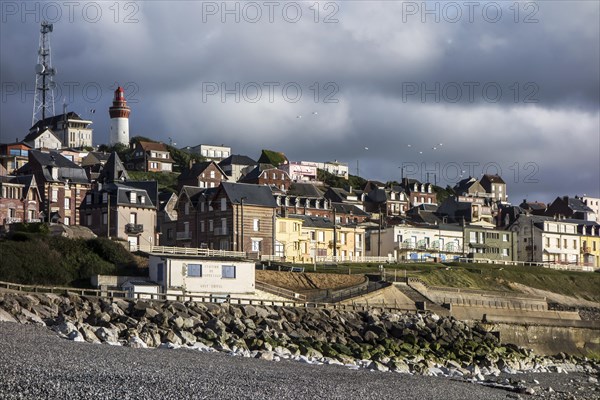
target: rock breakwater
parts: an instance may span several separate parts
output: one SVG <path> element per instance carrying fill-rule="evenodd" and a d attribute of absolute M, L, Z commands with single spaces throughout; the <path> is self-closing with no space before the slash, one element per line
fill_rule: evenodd
<path fill-rule="evenodd" d="M 167 301 L 112 299 L 71 295 L 0 293 L 0 321 L 43 324 L 69 340 L 116 344 L 134 347 L 188 347 L 208 351 L 222 351 L 232 354 L 269 360 L 291 359 L 313 363 L 341 364 L 356 368 L 362 367 L 381 371 L 466 377 L 481 381 L 490 375 L 498 376 L 501 372 L 536 371 L 542 372 L 573 368 L 586 372 L 597 371 L 598 365 L 590 361 L 560 355 L 554 358 L 536 355 L 532 351 L 510 344 L 500 343 L 496 335 L 477 325 L 473 327 L 451 317 L 441 317 L 434 314 L 400 313 L 377 310 L 364 311 L 243 305 Z"/>

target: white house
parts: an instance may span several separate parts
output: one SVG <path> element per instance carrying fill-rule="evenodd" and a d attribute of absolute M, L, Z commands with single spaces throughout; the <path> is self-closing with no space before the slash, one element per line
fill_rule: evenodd
<path fill-rule="evenodd" d="M 581 241 L 580 236 L 577 231 L 577 223 L 560 219 L 556 219 L 552 217 L 520 215 L 518 219 L 511 225 L 510 230 L 518 233 L 517 257 L 519 261 L 532 262 L 543 262 L 573 264 L 579 263 Z"/>
<path fill-rule="evenodd" d="M 243 261 L 232 259 L 207 259 L 196 256 L 151 254 L 149 258 L 149 278 L 160 285 L 162 293 L 175 295 L 182 294 L 207 295 L 235 295 L 239 297 L 246 295 L 253 295 L 255 291 L 255 262 Z"/>
<path fill-rule="evenodd" d="M 397 225 L 382 230 L 380 237 L 378 229 L 371 230 L 368 238 L 367 255 L 374 256 L 391 256 L 398 261 L 405 260 L 425 260 L 438 257 L 444 260 L 450 260 L 459 257 L 463 254 L 463 235 L 462 228 L 457 225 L 442 224 L 441 226 L 420 227 L 408 225 Z"/>

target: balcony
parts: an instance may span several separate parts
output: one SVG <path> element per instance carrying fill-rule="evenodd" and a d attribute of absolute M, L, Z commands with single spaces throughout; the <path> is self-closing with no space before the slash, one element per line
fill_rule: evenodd
<path fill-rule="evenodd" d="M 591 247 L 587 246 L 583 246 L 582 248 L 581 246 L 581 252 L 585 254 L 592 254 L 592 250 Z"/>
<path fill-rule="evenodd" d="M 5 225 L 17 223 L 21 223 L 22 221 L 22 219 L 20 218 L 12 217 L 8 217 L 4 219 L 4 223 Z"/>
<path fill-rule="evenodd" d="M 186 231 L 182 232 L 177 232 L 176 235 L 176 240 L 191 240 L 192 236 L 191 232 L 189 231 Z"/>
<path fill-rule="evenodd" d="M 144 228 L 142 224 L 137 224 L 129 223 L 125 225 L 125 232 L 129 234 L 140 234 L 144 232 Z"/>

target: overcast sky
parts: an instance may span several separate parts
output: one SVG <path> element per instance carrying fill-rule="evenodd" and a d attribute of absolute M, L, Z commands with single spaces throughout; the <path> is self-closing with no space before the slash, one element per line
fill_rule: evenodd
<path fill-rule="evenodd" d="M 45 18 L 55 23 L 51 39 L 53 65 L 57 70 L 56 113 L 62 113 L 63 105 L 94 122 L 94 145 L 108 141 L 109 108 L 116 83 L 125 87 L 131 108 L 130 135 L 142 135 L 181 146 L 202 144 L 229 144 L 235 153 L 257 158 L 262 148 L 283 151 L 290 160 L 345 161 L 363 177 L 385 181 L 399 180 L 403 164 L 405 175 L 425 180 L 427 171 L 440 183 L 453 185 L 464 170 L 463 176 L 500 172 L 508 184 L 509 200 L 518 203 L 524 198 L 548 202 L 558 195 L 600 195 L 600 1 L 478 2 L 425 2 L 376 1 L 314 2 L 226 2 L 216 2 L 182 1 L 108 2 L 27 2 L 2 1 L 0 77 L 2 87 L 0 126 L 1 142 L 21 140 L 30 128 L 40 21 Z"/>

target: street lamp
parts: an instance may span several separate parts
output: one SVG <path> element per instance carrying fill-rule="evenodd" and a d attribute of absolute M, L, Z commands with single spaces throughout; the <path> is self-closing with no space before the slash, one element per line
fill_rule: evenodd
<path fill-rule="evenodd" d="M 241 197 L 240 201 L 241 211 L 241 247 L 240 245 L 241 252 L 244 252 L 244 200 L 246 200 L 248 198 L 244 196 L 245 197 Z"/>

